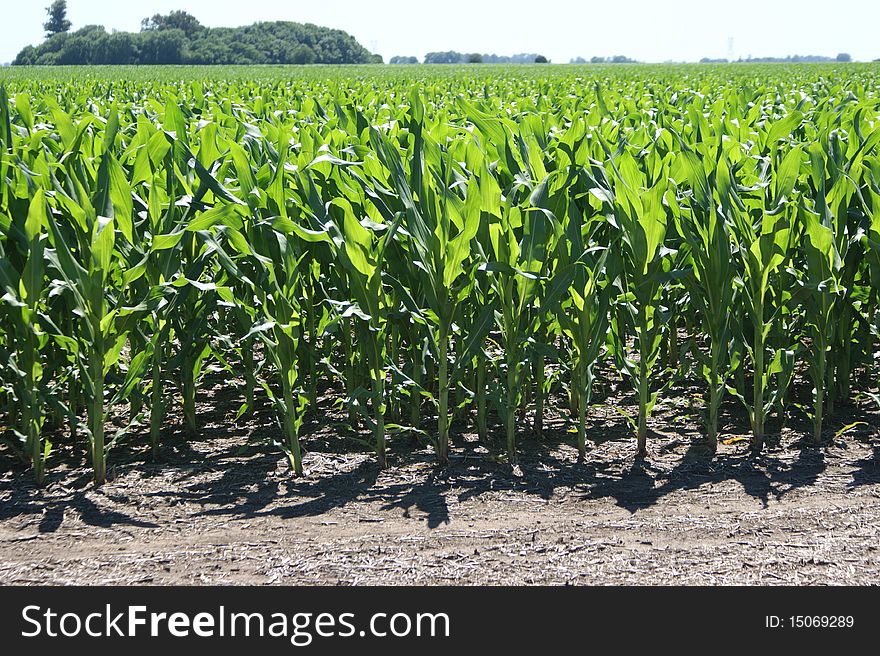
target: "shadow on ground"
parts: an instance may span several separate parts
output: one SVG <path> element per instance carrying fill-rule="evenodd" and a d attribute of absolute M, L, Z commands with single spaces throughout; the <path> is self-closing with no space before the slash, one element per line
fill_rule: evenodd
<path fill-rule="evenodd" d="M 757 457 L 748 456 L 745 448 L 727 449 L 710 458 L 700 446 L 693 423 L 673 435 L 653 433 L 649 441 L 654 454 L 649 460 L 635 461 L 630 427 L 616 412 L 595 418 L 588 429 L 592 447 L 584 462 L 577 461 L 567 417 L 553 414 L 539 439 L 522 426 L 519 467 L 513 468 L 494 455 L 505 451 L 500 441 L 483 446 L 470 435 L 453 434 L 456 448 L 448 467 L 434 466 L 430 449 L 410 437 L 395 437 L 391 444 L 391 467 L 381 472 L 369 451 L 352 449 L 351 435 L 320 413 L 307 427 L 304 443 L 311 476 L 295 480 L 283 466 L 284 458 L 271 443 L 275 430 L 271 416 L 262 413 L 231 429 L 225 413 L 205 414 L 203 427 L 196 436 L 185 435 L 179 428 L 169 431 L 155 463 L 141 440 L 121 445 L 112 455 L 113 484 L 95 491 L 83 462 L 69 454 L 66 468 L 50 472 L 50 485 L 40 490 L 30 482 L 30 472 L 7 455 L 0 457 L 0 465 L 10 464 L 5 475 L 0 476 L 0 521 L 23 516 L 38 522 L 39 532 L 56 532 L 70 514 L 93 526 L 158 528 L 158 524 L 137 519 L 135 509 L 147 499 L 195 504 L 200 515 L 237 518 L 274 516 L 286 519 L 317 517 L 355 503 L 376 504 L 383 511 L 402 511 L 404 517 L 419 517 L 432 529 L 450 522 L 450 502 L 464 502 L 486 495 L 516 493 L 547 500 L 562 496 L 583 502 L 607 498 L 631 513 L 653 506 L 671 494 L 732 481 L 763 506 L 816 483 L 827 467 L 827 451 L 792 440 Z M 880 483 L 880 447 L 874 445 L 872 455 L 857 461 L 849 488 Z M 684 407 L 686 394 L 668 396 L 682 402 L 656 425 L 677 426 L 683 416 L 692 419 L 693 409 Z M 723 420 L 743 433 L 741 409 L 726 405 Z M 877 432 L 876 419 L 868 417 L 871 431 Z"/>

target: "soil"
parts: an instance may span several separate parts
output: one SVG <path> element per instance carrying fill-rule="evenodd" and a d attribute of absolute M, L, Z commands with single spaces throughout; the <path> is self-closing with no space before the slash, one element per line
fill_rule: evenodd
<path fill-rule="evenodd" d="M 880 417 L 869 400 L 840 408 L 825 447 L 816 448 L 803 441 L 810 425 L 796 413 L 761 456 L 748 455 L 748 424 L 734 399 L 725 404 L 723 442 L 713 458 L 700 445 L 700 389 L 680 385 L 664 396 L 653 415 L 648 460 L 637 460 L 630 424 L 615 408 L 632 408 L 632 395 L 613 386 L 600 391 L 601 403 L 589 412 L 591 447 L 584 462 L 578 463 L 572 424 L 567 415 L 550 409 L 540 438 L 522 422 L 520 465 L 513 467 L 503 461 L 502 429 L 496 426 L 494 444 L 482 445 L 472 433 L 454 433 L 452 462 L 445 468 L 433 464 L 431 447 L 406 434 L 392 437 L 388 469 L 378 470 L 373 455 L 355 446 L 328 398 L 304 430 L 306 476 L 294 479 L 281 452 L 270 443 L 277 430 L 265 414 L 237 421 L 235 388 L 218 382 L 200 395 L 200 432 L 194 437 L 171 431 L 155 461 L 140 438 L 119 445 L 111 454 L 110 482 L 96 489 L 82 458 L 63 448 L 53 455 L 49 480 L 41 489 L 32 485 L 30 472 L 4 451 L 0 458 L 0 584 L 14 584 L 872 584 L 880 581 Z"/>

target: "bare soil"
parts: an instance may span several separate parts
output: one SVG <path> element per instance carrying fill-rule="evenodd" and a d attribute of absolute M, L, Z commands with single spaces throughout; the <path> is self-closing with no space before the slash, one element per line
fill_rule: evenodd
<path fill-rule="evenodd" d="M 202 427 L 196 437 L 170 432 L 156 462 L 138 439 L 111 451 L 111 481 L 96 489 L 81 458 L 64 449 L 54 457 L 48 484 L 34 488 L 30 473 L 7 453 L 0 454 L 0 584 L 875 584 L 880 582 L 880 420 L 869 402 L 840 408 L 825 448 L 814 448 L 802 441 L 809 425 L 795 417 L 774 438 L 763 456 L 749 456 L 746 424 L 735 400 L 725 406 L 724 442 L 712 459 L 699 446 L 700 390 L 678 386 L 655 411 L 647 461 L 634 461 L 635 445 L 628 423 L 613 407 L 631 408 L 631 395 L 612 386 L 602 391 L 603 403 L 590 411 L 591 449 L 585 462 L 578 463 L 570 419 L 551 410 L 540 438 L 523 422 L 521 464 L 514 469 L 500 458 L 502 430 L 496 428 L 496 443 L 484 446 L 470 433 L 454 433 L 454 456 L 448 468 L 436 467 L 429 446 L 405 434 L 393 438 L 389 468 L 380 472 L 371 454 L 354 446 L 328 400 L 305 429 L 306 476 L 296 480 L 270 438 L 278 432 L 267 416 L 235 421 L 235 388 L 219 383 L 200 397 Z"/>

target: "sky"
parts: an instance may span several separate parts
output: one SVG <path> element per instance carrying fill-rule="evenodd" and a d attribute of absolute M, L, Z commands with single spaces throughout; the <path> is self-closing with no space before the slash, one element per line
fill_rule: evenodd
<path fill-rule="evenodd" d="M 861 62 L 880 58 L 880 40 L 876 35 L 880 17 L 880 3 L 869 0 L 671 0 L 443 0 L 428 3 L 409 0 L 147 0 L 136 1 L 68 0 L 68 15 L 74 29 L 91 24 L 103 25 L 107 30 L 139 31 L 142 18 L 181 9 L 195 15 L 204 25 L 212 27 L 247 25 L 258 21 L 281 20 L 307 22 L 348 31 L 368 49 L 388 59 L 395 55 L 423 57 L 429 51 L 451 50 L 508 55 L 523 52 L 541 53 L 554 62 L 565 63 L 575 57 L 624 55 L 645 62 L 696 61 L 703 57 L 713 58 L 807 54 L 832 56 L 845 51 Z M 0 28 L 0 63 L 11 61 L 24 46 L 41 42 L 48 0 L 4 1 Z"/>

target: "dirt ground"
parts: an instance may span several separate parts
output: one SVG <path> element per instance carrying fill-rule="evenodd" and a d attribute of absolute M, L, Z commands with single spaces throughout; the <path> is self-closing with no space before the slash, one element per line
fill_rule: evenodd
<path fill-rule="evenodd" d="M 44 489 L 33 487 L 28 470 L 0 453 L 0 584 L 880 584 L 880 424 L 876 410 L 866 404 L 842 409 L 838 426 L 858 422 L 822 450 L 802 443 L 805 426 L 794 424 L 782 430 L 762 457 L 748 456 L 745 426 L 735 407 L 725 414 L 724 440 L 715 459 L 707 458 L 697 445 L 699 414 L 692 390 L 680 389 L 657 407 L 648 461 L 634 462 L 635 445 L 627 422 L 609 406 L 628 402 L 609 391 L 604 406 L 591 410 L 589 434 L 595 441 L 584 463 L 577 463 L 571 424 L 564 416 L 549 414 L 543 437 L 537 439 L 523 424 L 521 465 L 515 470 L 494 455 L 502 451 L 501 438 L 487 449 L 471 434 L 455 434 L 452 463 L 444 469 L 434 466 L 430 449 L 407 435 L 393 438 L 389 469 L 379 471 L 370 453 L 354 450 L 334 421 L 306 427 L 306 477 L 296 480 L 267 436 L 275 430 L 267 419 L 233 422 L 235 402 L 216 412 L 216 399 L 203 398 L 202 431 L 193 439 L 170 433 L 157 462 L 136 442 L 111 452 L 111 481 L 96 489 L 82 460 L 60 451 Z"/>

